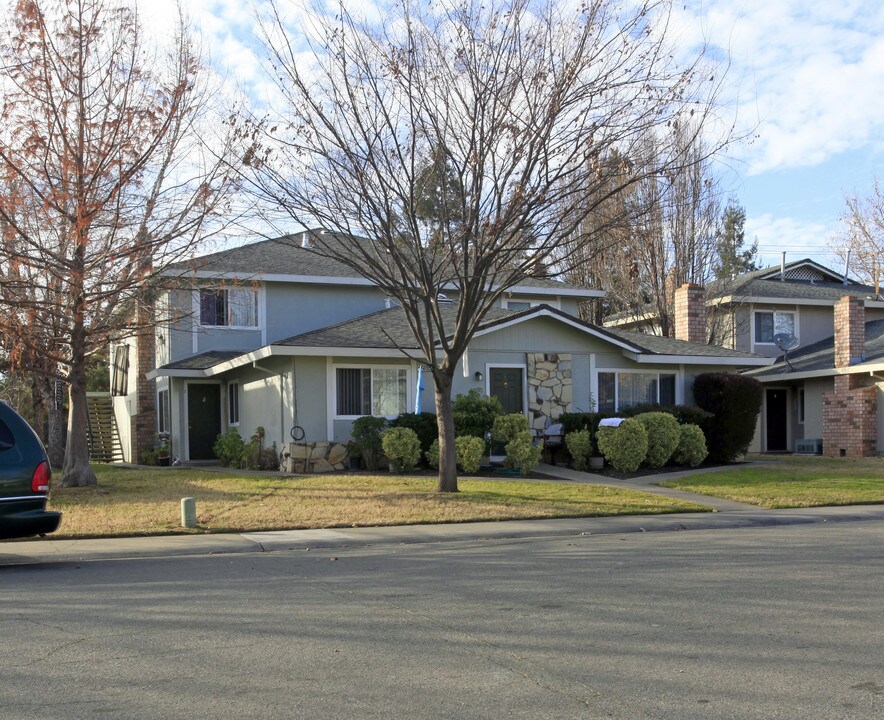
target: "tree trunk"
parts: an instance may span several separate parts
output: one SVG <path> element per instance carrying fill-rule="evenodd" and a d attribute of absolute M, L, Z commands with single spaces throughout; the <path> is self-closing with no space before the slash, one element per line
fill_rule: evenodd
<path fill-rule="evenodd" d="M 56 408 L 55 380 L 43 377 L 39 381 L 41 402 L 45 410 L 47 424 L 46 449 L 50 464 L 56 470 L 63 467 L 65 454 L 65 420 L 62 408 Z"/>
<path fill-rule="evenodd" d="M 93 486 L 97 484 L 97 479 L 89 463 L 88 440 L 87 433 L 88 417 L 86 390 L 85 354 L 83 350 L 85 337 L 81 327 L 75 325 L 72 346 L 72 356 L 69 392 L 69 409 L 66 448 L 61 483 L 61 487 Z"/>
<path fill-rule="evenodd" d="M 453 374 L 442 372 L 434 373 L 435 389 L 435 402 L 439 435 L 439 476 L 437 492 L 458 492 L 455 439 L 451 394 L 453 382 Z"/>

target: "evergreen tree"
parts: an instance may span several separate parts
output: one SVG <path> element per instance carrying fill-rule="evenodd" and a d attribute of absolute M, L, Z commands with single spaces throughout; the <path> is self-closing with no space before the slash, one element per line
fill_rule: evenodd
<path fill-rule="evenodd" d="M 722 214 L 721 229 L 717 244 L 717 250 L 718 260 L 715 267 L 715 275 L 717 280 L 725 280 L 732 279 L 738 275 L 758 269 L 755 261 L 757 250 L 757 240 L 753 242 L 751 246 L 745 249 L 745 209 L 732 199 L 728 203 Z"/>

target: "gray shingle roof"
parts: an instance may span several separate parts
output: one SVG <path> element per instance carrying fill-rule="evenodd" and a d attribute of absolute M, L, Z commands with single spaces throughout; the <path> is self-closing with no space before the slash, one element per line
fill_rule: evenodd
<path fill-rule="evenodd" d="M 196 370 L 203 370 L 207 369 L 243 354 L 243 351 L 236 350 L 234 351 L 209 351 L 164 365 L 161 369 Z"/>
<path fill-rule="evenodd" d="M 788 353 L 788 359 L 791 366 L 780 356 L 775 364 L 762 369 L 752 370 L 748 374 L 759 379 L 773 377 L 787 379 L 789 374 L 834 370 L 834 336 L 833 336 Z M 865 363 L 884 361 L 884 320 L 875 320 L 865 323 Z"/>
<path fill-rule="evenodd" d="M 395 348 L 414 349 L 416 344 L 401 308 L 392 308 L 276 342 L 274 345 L 309 347 L 326 347 Z M 541 305 L 536 307 L 519 311 L 512 311 L 495 308 L 485 318 L 480 329 L 491 329 L 497 325 L 511 320 L 530 317 L 541 311 L 545 311 L 611 340 L 624 342 L 632 346 L 636 352 L 655 355 L 681 355 L 699 357 L 731 358 L 735 360 L 763 357 L 756 354 L 635 332 L 613 330 L 592 325 L 547 305 Z M 442 309 L 447 316 L 446 321 L 453 323 L 456 306 L 452 304 Z"/>
<path fill-rule="evenodd" d="M 304 232 L 256 242 L 169 265 L 169 273 L 189 274 L 193 272 L 232 273 L 242 276 L 257 277 L 264 275 L 299 275 L 313 277 L 329 277 L 362 278 L 359 274 L 349 266 L 319 254 L 314 246 L 313 250 L 301 246 Z M 551 277 L 526 277 L 513 289 L 534 287 L 553 289 L 587 291 L 585 287 L 566 283 Z M 324 230 L 313 229 L 306 232 L 311 236 L 322 234 L 324 242 L 331 244 L 343 242 L 343 237 Z M 353 236 L 347 238 L 347 242 L 361 242 L 361 238 Z"/>

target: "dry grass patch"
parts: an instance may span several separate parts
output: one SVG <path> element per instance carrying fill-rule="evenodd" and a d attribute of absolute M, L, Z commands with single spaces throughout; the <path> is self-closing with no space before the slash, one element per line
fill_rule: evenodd
<path fill-rule="evenodd" d="M 884 503 L 884 458 L 834 458 L 793 456 L 784 458 L 768 464 L 694 475 L 659 484 L 665 486 L 773 509 L 805 507 Z"/>
<path fill-rule="evenodd" d="M 64 512 L 61 528 L 52 537 L 92 537 L 180 533 L 180 498 L 196 497 L 199 532 L 233 532 L 284 529 L 370 526 L 518 519 L 667 513 L 708 510 L 697 505 L 650 494 L 600 486 L 507 480 L 461 479 L 459 494 L 436 494 L 434 477 L 346 475 L 295 477 L 220 473 L 189 469 L 135 470 L 97 466 L 98 488 L 52 489 L 50 508 Z"/>

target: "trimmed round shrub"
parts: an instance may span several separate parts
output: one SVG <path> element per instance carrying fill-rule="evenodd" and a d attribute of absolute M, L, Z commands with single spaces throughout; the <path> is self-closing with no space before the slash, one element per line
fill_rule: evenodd
<path fill-rule="evenodd" d="M 414 467 L 418 462 L 421 456 L 420 442 L 416 433 L 409 428 L 397 427 L 386 430 L 382 435 L 382 448 L 389 460 L 391 470 L 398 473 L 403 473 Z"/>
<path fill-rule="evenodd" d="M 679 425 L 680 436 L 678 446 L 672 456 L 675 463 L 692 467 L 698 467 L 708 455 L 705 437 L 700 426 L 693 424 Z"/>
<path fill-rule="evenodd" d="M 486 433 L 490 432 L 495 418 L 504 413 L 502 405 L 496 397 L 482 395 L 479 390 L 474 388 L 465 395 L 461 394 L 457 395 L 452 405 L 453 418 L 456 436 L 471 435 L 484 439 Z"/>
<path fill-rule="evenodd" d="M 370 470 L 377 470 L 380 464 L 382 447 L 382 433 L 387 424 L 387 420 L 382 417 L 364 416 L 354 420 L 351 430 L 351 436 L 353 440 L 359 447 L 360 453 L 366 468 Z"/>
<path fill-rule="evenodd" d="M 479 470 L 485 449 L 485 441 L 475 436 L 463 436 L 455 438 L 455 443 L 458 466 L 467 474 L 475 474 Z M 438 457 L 438 444 L 437 446 L 437 459 Z"/>
<path fill-rule="evenodd" d="M 532 436 L 529 430 L 526 429 L 517 433 L 506 445 L 506 463 L 511 467 L 518 468 L 523 477 L 527 476 L 540 461 L 542 453 L 542 447 L 534 444 Z"/>
<path fill-rule="evenodd" d="M 422 453 L 426 453 L 433 441 L 438 438 L 438 429 L 437 418 L 435 414 L 430 412 L 423 412 L 418 414 L 412 413 L 402 413 L 390 422 L 390 427 L 406 427 L 412 429 L 417 435 L 420 442 Z"/>
<path fill-rule="evenodd" d="M 244 455 L 246 455 L 247 447 L 246 443 L 235 428 L 230 428 L 225 434 L 219 435 L 213 447 L 213 451 L 218 460 L 219 464 L 224 467 L 240 467 Z"/>
<path fill-rule="evenodd" d="M 529 432 L 528 420 L 526 416 L 520 413 L 512 413 L 510 414 L 497 416 L 494 420 L 491 432 L 494 441 L 505 444 L 510 442 L 521 432 Z"/>
<path fill-rule="evenodd" d="M 597 439 L 599 450 L 609 463 L 617 470 L 624 472 L 634 472 L 645 459 L 648 447 L 648 435 L 644 425 L 634 418 L 627 418 L 617 427 L 602 427 L 598 429 Z"/>
<path fill-rule="evenodd" d="M 433 441 L 428 449 L 424 454 L 426 461 L 431 468 L 438 470 L 440 462 L 439 457 L 439 443 L 438 438 Z"/>
<path fill-rule="evenodd" d="M 649 412 L 634 416 L 635 419 L 642 423 L 647 431 L 648 439 L 647 453 L 644 462 L 650 466 L 656 468 L 662 467 L 670 458 L 678 446 L 680 437 L 678 421 L 672 415 L 664 412 Z"/>
<path fill-rule="evenodd" d="M 576 470 L 581 471 L 585 471 L 587 467 L 591 449 L 591 443 L 590 434 L 588 429 L 585 429 L 565 434 L 565 443 L 572 459 L 572 467 Z"/>

